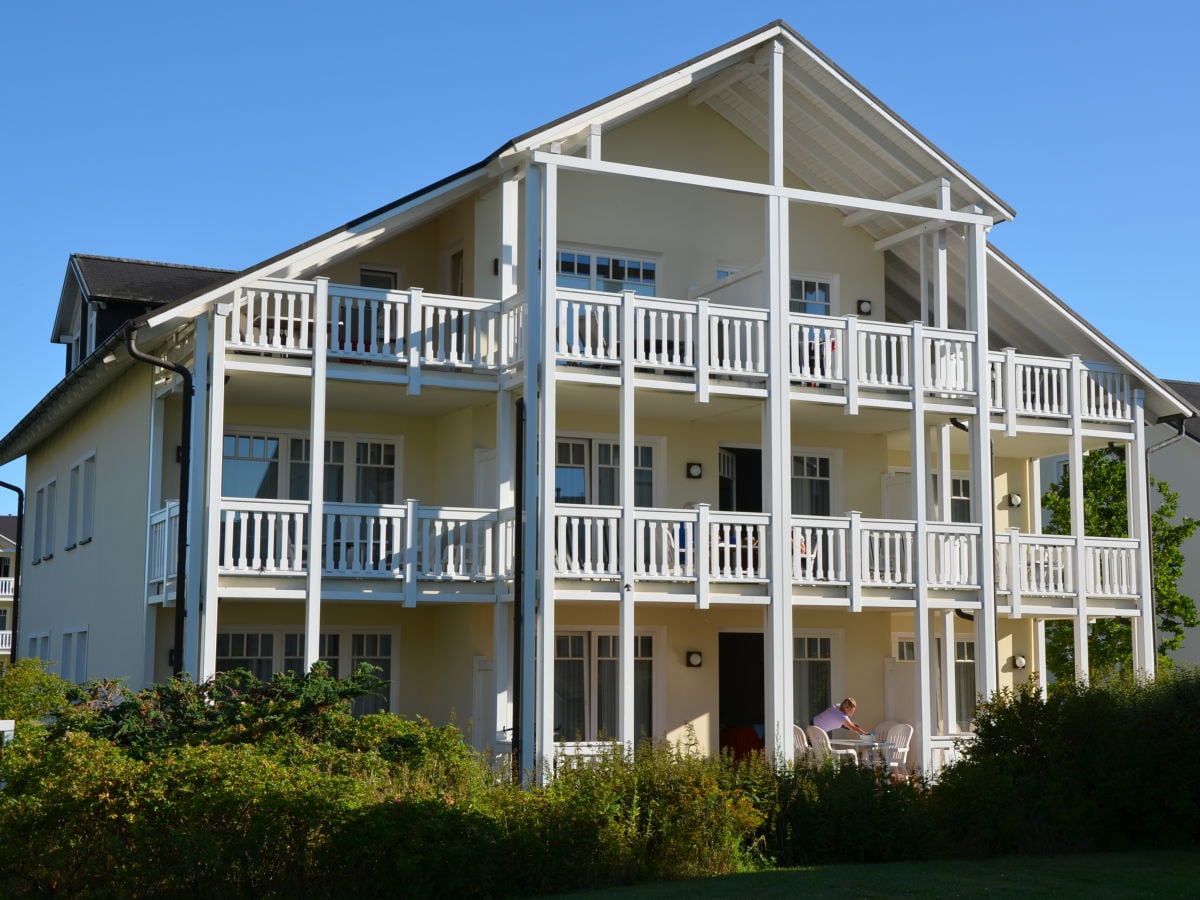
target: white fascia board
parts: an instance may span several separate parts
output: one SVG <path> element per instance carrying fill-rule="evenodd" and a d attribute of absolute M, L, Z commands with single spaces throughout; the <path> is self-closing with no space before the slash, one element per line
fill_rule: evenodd
<path fill-rule="evenodd" d="M 714 74 L 733 60 L 738 61 L 745 52 L 786 34 L 779 26 L 771 26 L 715 53 L 704 56 L 688 66 L 653 79 L 633 89 L 614 96 L 609 102 L 588 108 L 561 122 L 532 134 L 513 145 L 512 150 L 518 152 L 544 146 L 557 141 L 566 141 L 592 123 L 602 124 L 624 118 L 666 96 L 686 90 L 701 80 Z"/>
<path fill-rule="evenodd" d="M 486 168 L 476 168 L 456 179 L 368 220 L 358 223 L 351 229 L 345 229 L 319 242 L 301 247 L 291 254 L 274 259 L 190 299 L 182 304 L 161 310 L 147 317 L 147 325 L 155 327 L 182 319 L 191 319 L 199 315 L 215 300 L 243 286 L 267 277 L 293 278 L 305 269 L 326 263 L 332 259 L 368 245 L 422 217 L 469 194 L 481 182 L 490 177 Z"/>
<path fill-rule="evenodd" d="M 1015 267 L 989 244 L 987 248 L 989 266 L 993 264 L 1001 267 L 1029 289 L 1046 301 L 1046 305 L 1097 344 L 1122 365 L 1138 375 L 1146 387 L 1171 406 L 1174 411 L 1187 417 L 1191 416 L 1191 409 L 1184 405 L 1168 391 L 1163 390 L 1158 379 L 1133 358 L 1076 314 L 1057 298 L 1051 295 L 1022 271 Z"/>
<path fill-rule="evenodd" d="M 918 134 L 909 126 L 868 95 L 836 68 L 789 35 L 786 35 L 792 45 L 803 52 L 818 66 L 856 96 L 874 112 L 900 131 L 915 145 L 935 159 L 963 184 L 968 185 L 990 204 L 1004 220 L 1010 220 L 1014 217 L 1000 199 L 987 191 L 976 181 Z"/>
<path fill-rule="evenodd" d="M 69 294 L 73 296 L 75 288 L 86 292 L 86 288 L 81 274 L 77 269 L 73 254 L 69 259 L 60 294 L 56 313 L 52 327 L 50 343 L 65 343 L 63 336 L 69 333 L 72 316 L 67 313 L 70 303 L 68 299 Z"/>
<path fill-rule="evenodd" d="M 532 162 L 555 165 L 561 168 L 607 175 L 628 177 L 688 185 L 757 196 L 782 196 L 789 200 L 826 206 L 871 210 L 894 215 L 909 216 L 924 220 L 935 218 L 945 223 L 972 224 L 990 226 L 995 221 L 988 215 L 940 209 L 796 188 L 781 188 L 766 184 L 621 163 L 592 160 L 535 150 L 532 154 Z"/>

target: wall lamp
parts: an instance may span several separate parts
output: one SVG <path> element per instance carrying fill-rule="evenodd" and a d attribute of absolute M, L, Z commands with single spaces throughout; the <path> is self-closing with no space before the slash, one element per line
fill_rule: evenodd
<path fill-rule="evenodd" d="M 690 479 L 698 479 L 702 477 L 703 471 L 702 464 L 698 462 L 688 462 L 686 465 L 686 477 Z"/>
<path fill-rule="evenodd" d="M 1026 668 L 1027 664 L 1027 660 L 1025 656 L 1021 654 L 1013 655 L 1010 660 L 1012 667 L 1017 670 L 1022 670 Z"/>
<path fill-rule="evenodd" d="M 871 315 L 873 307 L 873 303 L 871 299 L 863 298 L 859 298 L 856 305 L 858 315 L 867 316 Z"/>
<path fill-rule="evenodd" d="M 690 650 L 686 652 L 685 657 L 686 666 L 690 668 L 698 668 L 702 666 L 703 660 L 701 651 L 697 650 Z"/>
<path fill-rule="evenodd" d="M 1015 509 L 1021 507 L 1023 500 L 1022 495 L 1016 492 L 1010 492 L 1004 497 L 1009 507 Z"/>

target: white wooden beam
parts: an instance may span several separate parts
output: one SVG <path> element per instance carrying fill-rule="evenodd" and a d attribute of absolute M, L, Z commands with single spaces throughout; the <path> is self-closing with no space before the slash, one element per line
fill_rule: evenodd
<path fill-rule="evenodd" d="M 943 176 L 887 198 L 890 202 L 901 203 L 906 203 L 929 196 L 939 195 L 943 189 L 949 190 L 950 183 L 948 179 Z M 861 211 L 844 216 L 843 225 L 847 227 L 853 227 L 879 214 L 873 211 Z M 939 204 L 940 208 L 948 208 L 948 204 L 944 205 Z"/>
<path fill-rule="evenodd" d="M 218 630 L 221 516 L 220 505 L 223 459 L 225 384 L 225 344 L 228 331 L 229 304 L 217 303 L 213 311 L 213 323 L 211 335 L 211 360 L 209 381 L 206 462 L 207 472 L 204 504 L 206 520 L 204 582 L 204 594 L 198 611 L 201 618 L 200 659 L 195 676 L 200 683 L 216 674 L 216 642 Z"/>
<path fill-rule="evenodd" d="M 768 154 L 769 172 L 768 181 L 773 185 L 781 188 L 784 184 L 784 145 L 785 123 L 783 110 L 784 102 L 783 78 L 784 52 L 782 44 L 777 40 L 770 45 L 770 68 L 768 121 L 769 149 Z"/>
<path fill-rule="evenodd" d="M 944 230 L 948 224 L 945 219 L 933 219 L 933 220 L 921 223 L 885 238 L 875 241 L 874 250 L 881 252 L 919 236 L 923 236 L 932 232 Z M 934 214 L 940 214 L 939 210 L 930 210 Z"/>
<path fill-rule="evenodd" d="M 948 211 L 804 189 L 781 187 L 754 182 L 606 161 L 599 161 L 535 151 L 532 160 L 537 163 L 555 162 L 559 168 L 603 175 L 627 177 L 687 185 L 755 196 L 780 196 L 790 201 L 825 206 L 870 209 L 900 216 L 908 216 L 924 220 L 935 218 L 944 223 L 986 226 L 994 224 L 992 218 L 986 215 L 953 211 Z"/>
<path fill-rule="evenodd" d="M 309 479 L 309 546 L 305 612 L 304 671 L 308 672 L 319 659 L 322 588 L 323 532 L 324 474 L 325 468 L 324 449 L 326 425 L 327 351 L 328 331 L 323 327 L 313 328 L 310 428 Z M 328 278 L 323 276 L 316 279 L 313 309 L 314 322 L 328 322 Z"/>
<path fill-rule="evenodd" d="M 708 79 L 692 90 L 687 96 L 688 104 L 692 106 L 697 106 L 734 84 L 767 68 L 769 61 L 763 58 L 761 54 L 756 54 L 753 58 L 730 67 L 723 72 Z"/>

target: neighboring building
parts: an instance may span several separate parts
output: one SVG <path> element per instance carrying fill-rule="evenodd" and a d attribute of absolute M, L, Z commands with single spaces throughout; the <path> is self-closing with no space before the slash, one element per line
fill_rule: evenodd
<path fill-rule="evenodd" d="M 325 659 L 342 675 L 363 660 L 380 666 L 391 682 L 386 708 L 460 722 L 480 747 L 507 748 L 515 730 L 526 769 L 549 760 L 563 742 L 688 736 L 710 752 L 755 728 L 782 759 L 792 755 L 791 725 L 854 693 L 861 721 L 907 719 L 919 730 L 909 760 L 933 765 L 969 727 L 976 697 L 1041 672 L 1040 624 L 1049 618 L 1131 617 L 1138 667 L 1153 671 L 1145 478 L 1131 478 L 1132 539 L 1040 536 L 1031 521 L 1040 458 L 1123 443 L 1141 473 L 1146 423 L 1192 410 L 986 240 L 987 229 L 1015 214 L 988 189 L 783 23 L 775 23 L 509 142 L 482 162 L 237 274 L 212 272 L 184 298 L 146 291 L 135 320 L 138 344 L 195 372 L 183 666 L 200 677 L 237 665 L 265 676 Z M 83 334 L 76 291 L 65 289 L 54 336 L 71 348 L 66 379 L 0 442 L 0 463 L 26 455 L 30 513 L 20 649 L 60 663 L 69 677 L 126 676 L 134 686 L 167 677 L 171 666 L 181 411 L 178 376 L 129 359 L 120 335 Z"/>
<path fill-rule="evenodd" d="M 1150 471 L 1153 476 L 1166 481 L 1179 496 L 1178 507 L 1178 519 L 1187 516 L 1200 519 L 1200 419 L 1192 418 L 1183 423 L 1183 435 L 1177 440 L 1171 440 L 1179 433 L 1179 428 L 1162 425 L 1150 431 L 1147 438 L 1153 443 L 1164 442 L 1161 447 L 1152 451 L 1150 457 Z M 1200 530 L 1181 547 L 1185 560 L 1184 574 L 1179 583 L 1179 590 L 1200 603 Z M 1193 665 L 1200 664 L 1200 628 L 1188 629 L 1183 645 L 1172 655 L 1178 662 Z M 1200 383 L 1168 380 L 1166 384 L 1194 407 L 1200 408 Z"/>
<path fill-rule="evenodd" d="M 13 602 L 16 570 L 15 557 L 17 534 L 17 515 L 0 516 L 0 660 L 11 657 L 13 633 L 12 629 L 13 615 Z"/>

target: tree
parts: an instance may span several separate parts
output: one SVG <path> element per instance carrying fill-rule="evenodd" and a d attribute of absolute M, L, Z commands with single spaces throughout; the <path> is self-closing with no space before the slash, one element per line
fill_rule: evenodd
<path fill-rule="evenodd" d="M 1154 608 L 1159 635 L 1158 666 L 1169 669 L 1174 663 L 1168 653 L 1182 645 L 1184 629 L 1200 623 L 1194 599 L 1179 592 L 1178 585 L 1185 564 L 1181 546 L 1195 531 L 1200 521 L 1186 516 L 1176 523 L 1178 496 L 1165 481 L 1149 478 L 1160 499 L 1151 516 L 1151 544 Z M 1083 472 L 1085 533 L 1093 537 L 1129 537 L 1125 457 L 1123 450 L 1110 448 L 1090 452 L 1084 459 Z M 1089 665 L 1093 679 L 1132 671 L 1132 637 L 1129 619 L 1098 619 L 1089 626 Z M 1075 674 L 1073 627 L 1070 621 L 1047 622 L 1047 667 L 1056 680 L 1072 680 Z M 1069 473 L 1064 472 L 1060 480 L 1050 488 L 1043 499 L 1043 507 L 1051 513 L 1047 533 L 1071 534 Z"/>

